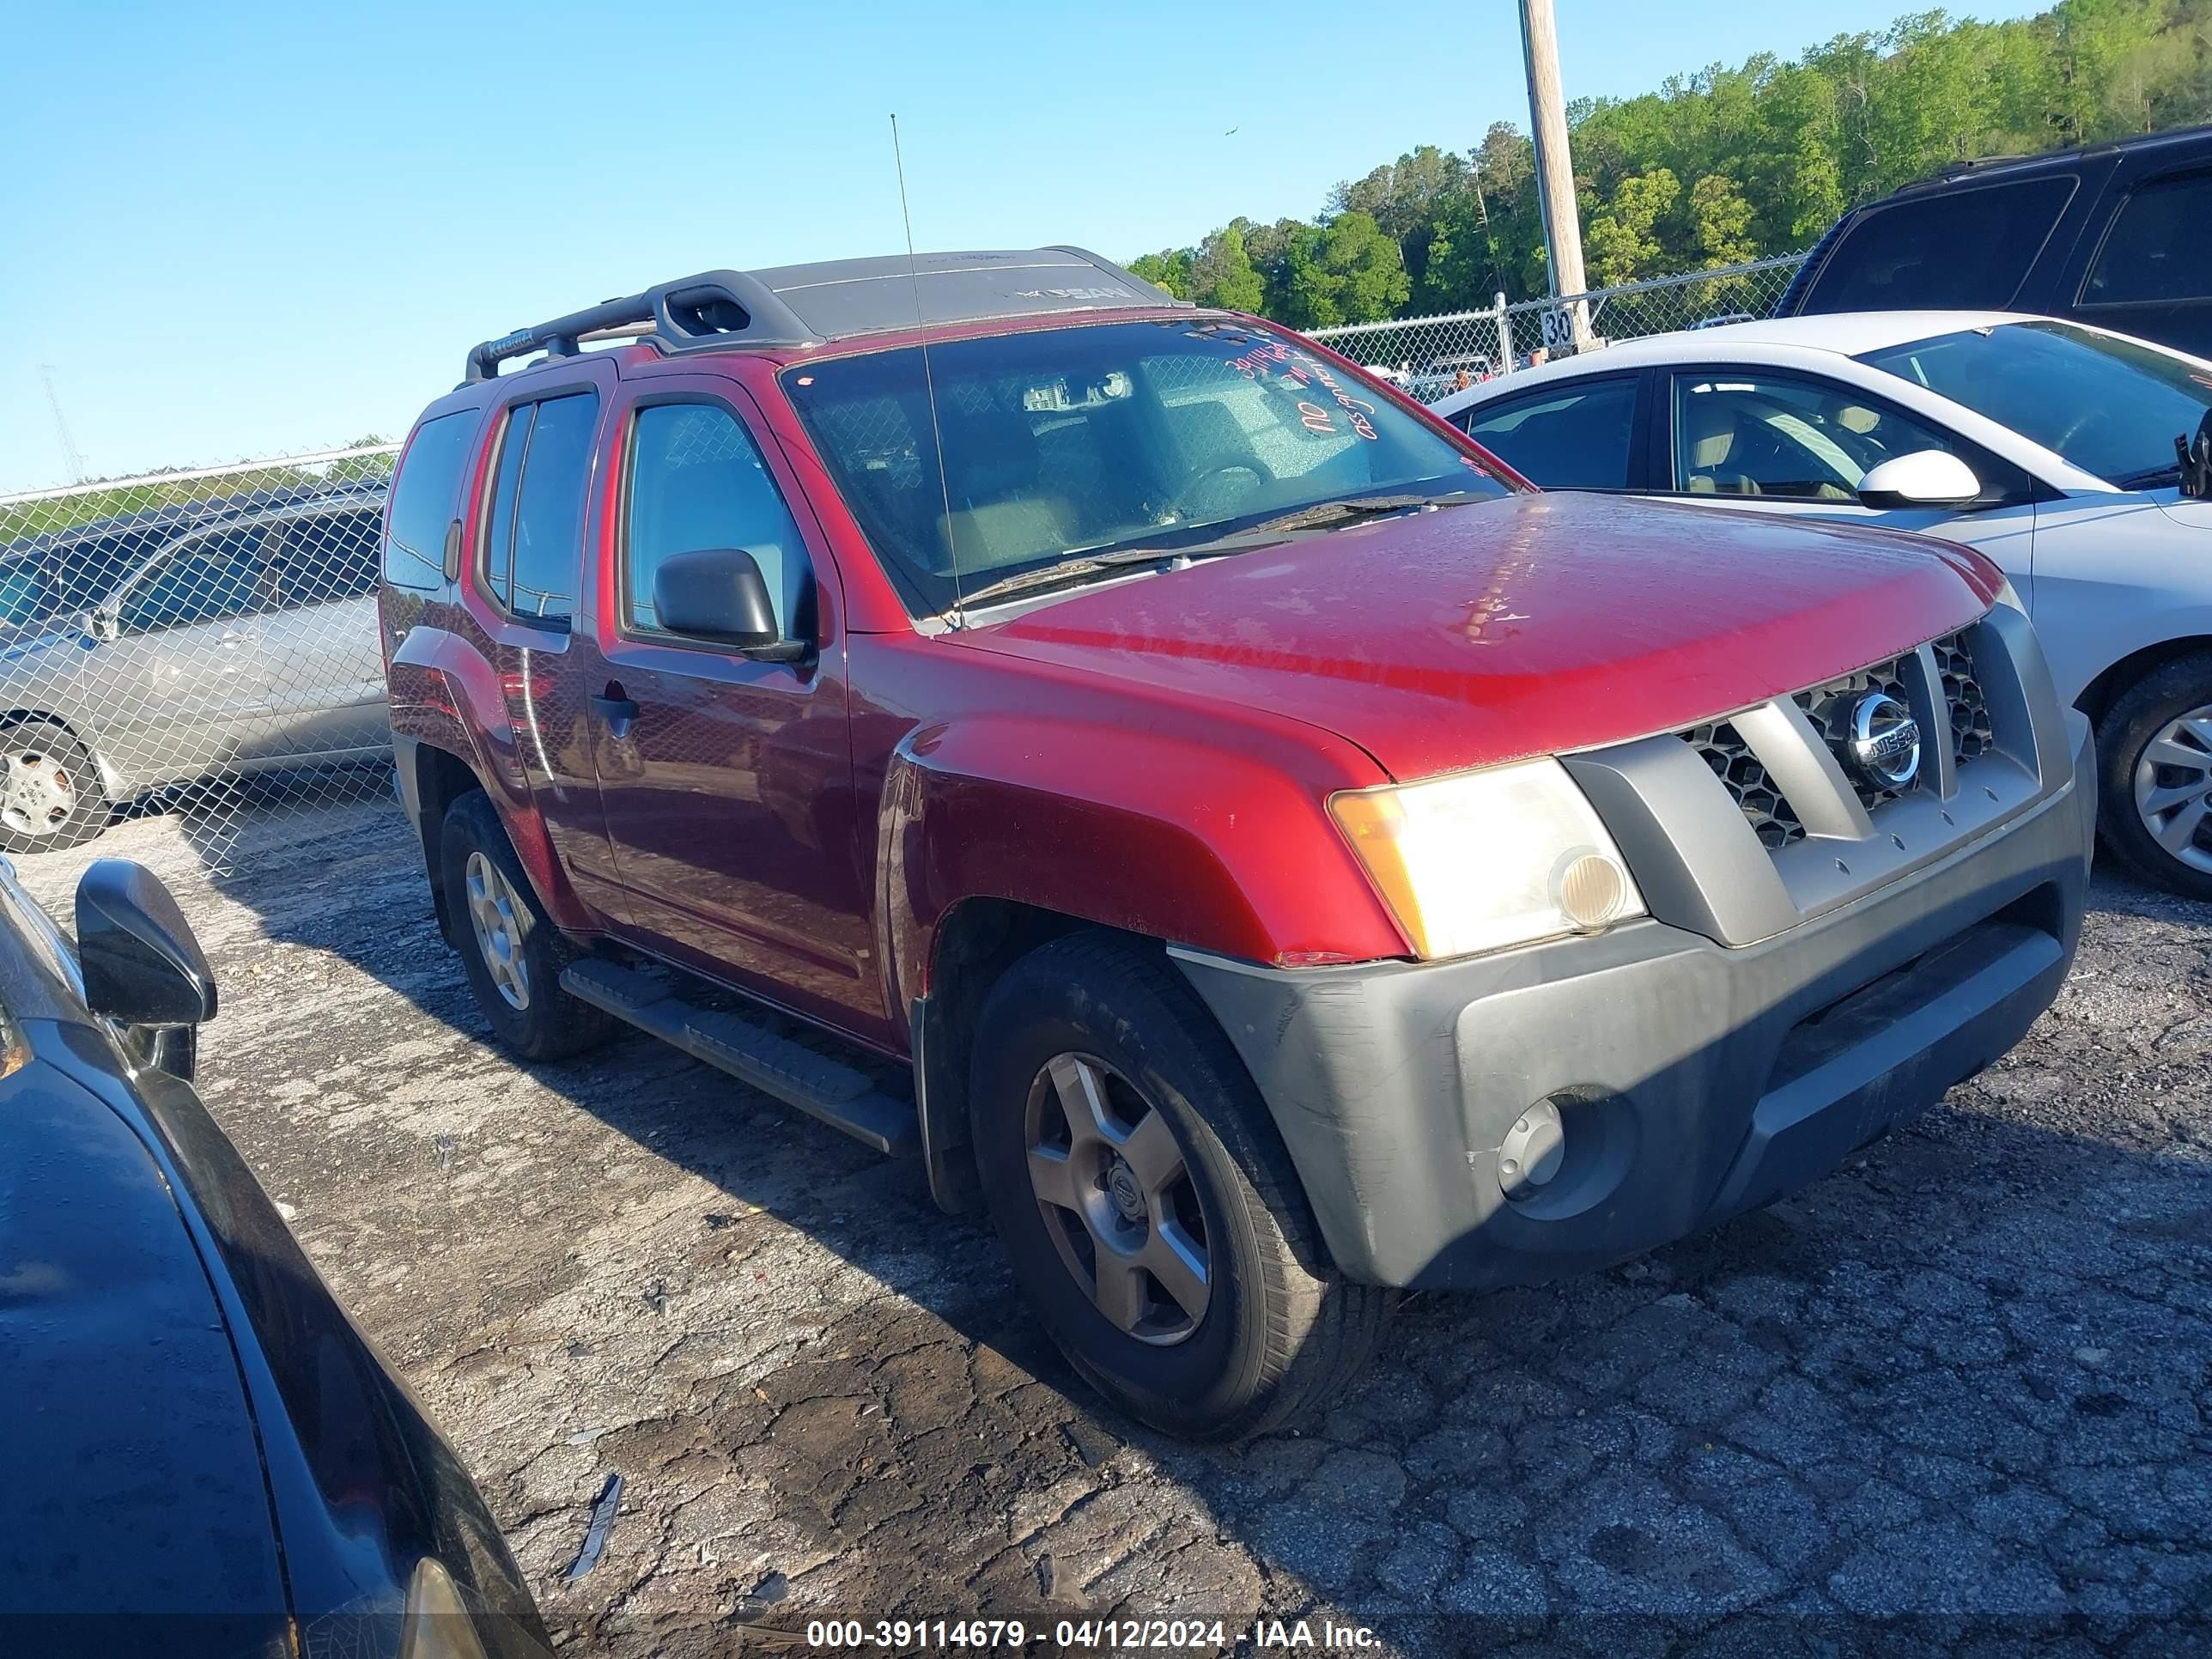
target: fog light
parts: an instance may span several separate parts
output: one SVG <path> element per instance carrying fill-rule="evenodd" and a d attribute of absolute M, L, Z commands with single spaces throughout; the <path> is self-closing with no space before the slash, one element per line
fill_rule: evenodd
<path fill-rule="evenodd" d="M 1563 1121 L 1558 1108 L 1547 1098 L 1529 1107 L 1508 1131 L 1498 1150 L 1498 1176 L 1501 1188 L 1509 1199 L 1523 1199 L 1532 1195 L 1556 1177 L 1564 1161 L 1565 1146 Z"/>
<path fill-rule="evenodd" d="M 1601 854 L 1583 852 L 1565 864 L 1556 878 L 1556 901 L 1562 913 L 1573 926 L 1584 931 L 1595 931 L 1607 926 L 1622 914 L 1629 889 L 1626 873 L 1615 861 Z"/>

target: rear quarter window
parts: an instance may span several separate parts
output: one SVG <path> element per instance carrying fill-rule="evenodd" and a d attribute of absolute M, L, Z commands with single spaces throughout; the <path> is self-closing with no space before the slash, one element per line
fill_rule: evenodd
<path fill-rule="evenodd" d="M 392 491 L 383 558 L 384 580 L 393 586 L 434 592 L 444 585 L 444 539 L 454 516 L 459 483 L 480 415 L 472 410 L 449 414 L 422 424 L 405 453 Z"/>
<path fill-rule="evenodd" d="M 2212 297 L 2212 172 L 2153 180 L 2133 190 L 2119 211 L 2086 279 L 2077 301 L 2083 307 L 2195 301 Z"/>
<path fill-rule="evenodd" d="M 2077 186 L 2074 175 L 2063 174 L 1918 196 L 1869 210 L 1847 229 L 1814 279 L 1802 310 L 1808 313 L 1873 310 L 2007 307 L 2012 303 Z"/>

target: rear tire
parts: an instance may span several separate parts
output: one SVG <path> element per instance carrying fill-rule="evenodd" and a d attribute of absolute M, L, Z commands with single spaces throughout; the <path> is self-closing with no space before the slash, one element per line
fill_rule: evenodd
<path fill-rule="evenodd" d="M 1345 1281 L 1329 1260 L 1285 1150 L 1242 1061 L 1191 989 L 1156 955 L 1109 935 L 1083 933 L 1046 945 L 1015 963 L 990 991 L 975 1034 L 970 1098 L 975 1146 L 988 1206 L 1024 1293 L 1073 1366 L 1128 1415 L 1179 1437 L 1225 1441 L 1262 1432 L 1340 1390 L 1372 1354 L 1391 1304 L 1390 1291 Z"/>
<path fill-rule="evenodd" d="M 112 811 L 88 751 L 60 721 L 33 715 L 0 727 L 0 852 L 15 854 L 63 849 L 85 844 L 105 832 Z"/>
<path fill-rule="evenodd" d="M 449 806 L 441 830 L 441 868 L 467 976 L 480 1010 L 501 1042 L 521 1058 L 544 1061 L 572 1056 L 606 1042 L 618 1027 L 611 1015 L 566 993 L 559 984 L 560 972 L 575 957 L 544 913 L 490 801 L 479 789 L 463 795 Z"/>
<path fill-rule="evenodd" d="M 2212 654 L 2201 654 L 2171 662 L 2133 685 L 2114 702 L 2098 727 L 2101 837 L 2108 848 L 2141 878 L 2169 890 L 2195 898 L 2212 901 Z"/>

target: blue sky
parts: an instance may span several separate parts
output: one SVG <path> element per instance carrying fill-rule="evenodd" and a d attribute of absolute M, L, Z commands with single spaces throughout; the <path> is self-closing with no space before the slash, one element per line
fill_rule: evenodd
<path fill-rule="evenodd" d="M 466 3 L 113 5 L 86 0 L 16 13 L 0 70 L 0 492 L 69 481 L 39 368 L 46 363 L 71 434 L 93 475 L 236 459 L 403 432 L 421 404 L 457 380 L 465 346 L 520 324 L 690 270 L 898 250 L 902 246 L 886 114 L 900 113 L 916 240 L 925 248 L 1075 242 L 1120 258 L 1196 238 L 1234 216 L 1312 215 L 1332 185 L 1425 141 L 1464 149 L 1498 118 L 1528 123 L 1513 0 L 1399 10 L 1297 0 L 847 5 Z M 1899 1 L 1556 0 L 1568 96 L 1635 94 L 1677 72 L 1887 24 Z M 2018 15 L 2033 4 L 1981 4 L 1976 15 Z"/>

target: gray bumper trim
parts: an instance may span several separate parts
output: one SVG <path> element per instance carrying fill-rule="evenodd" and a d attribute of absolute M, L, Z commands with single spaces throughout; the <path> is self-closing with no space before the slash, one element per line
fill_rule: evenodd
<path fill-rule="evenodd" d="M 1170 954 L 1224 1027 L 1268 1103 L 1339 1267 L 1357 1280 L 1419 1288 L 1471 1288 L 1542 1279 L 1619 1261 L 1801 1187 L 2006 1050 L 2057 994 L 2078 937 L 2094 808 L 2086 725 L 2077 721 L 2076 775 L 1984 836 L 1881 888 L 1756 944 L 1734 948 L 1660 921 L 1457 962 L 1279 970 L 1178 949 Z M 1563 1113 L 1568 1150 L 1558 1176 L 1530 1197 L 1508 1200 L 1499 1185 L 1499 1149 L 1523 1113 L 1547 1100 Z"/>

